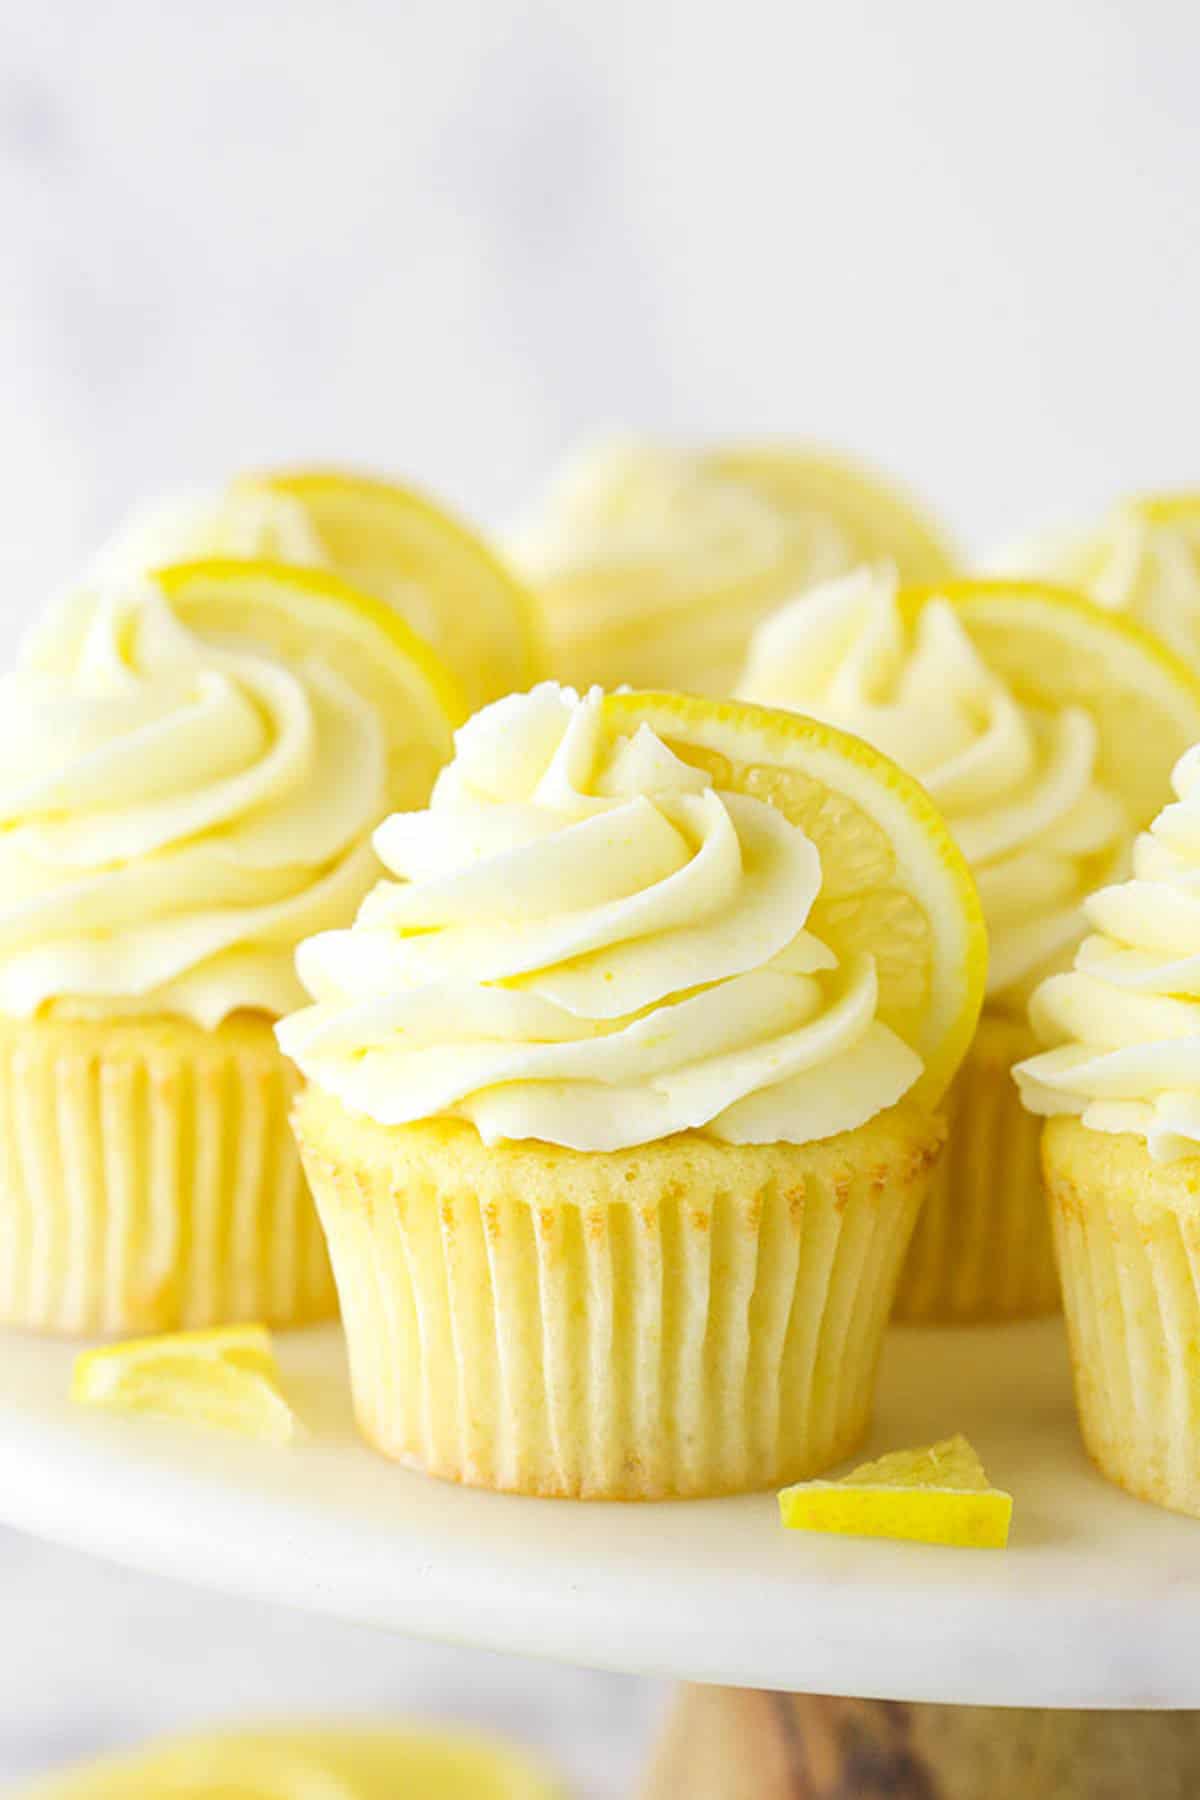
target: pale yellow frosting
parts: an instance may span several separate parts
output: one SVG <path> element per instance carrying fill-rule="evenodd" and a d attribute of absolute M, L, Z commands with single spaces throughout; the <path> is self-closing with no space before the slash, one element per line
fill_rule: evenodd
<path fill-rule="evenodd" d="M 1078 589 L 1103 609 L 1132 616 L 1193 666 L 1200 660 L 1200 505 L 1188 510 L 1134 501 L 1117 507 L 1094 528 L 1043 533 L 1009 549 L 991 560 L 998 572 L 1054 580 Z"/>
<path fill-rule="evenodd" d="M 757 631 L 739 687 L 741 697 L 798 710 L 837 725 L 873 743 L 919 779 L 944 813 L 976 877 L 990 933 L 989 1001 L 1020 1011 L 1034 981 L 1070 957 L 1085 927 L 1082 902 L 1097 882 L 1123 871 L 1130 829 L 1123 804 L 1096 776 L 1098 733 L 1090 714 L 1076 706 L 1045 714 L 1025 706 L 981 659 L 949 601 L 929 600 L 910 631 L 901 615 L 895 578 L 888 568 L 864 568 L 814 591 L 773 614 Z"/>
<path fill-rule="evenodd" d="M 868 957 L 844 968 L 805 925 L 822 880 L 819 854 L 806 834 L 765 802 L 716 790 L 707 775 L 677 759 L 648 728 L 612 743 L 603 729 L 602 697 L 546 685 L 487 707 L 457 734 L 455 759 L 439 778 L 428 810 L 394 816 L 376 832 L 376 848 L 393 876 L 367 899 L 354 926 L 302 944 L 298 969 L 316 1004 L 278 1026 L 279 1042 L 310 1080 L 354 1111 L 389 1125 L 445 1115 L 471 1120 L 486 1141 L 532 1138 L 586 1151 L 616 1150 L 694 1128 L 730 1142 L 810 1141 L 856 1127 L 902 1097 L 922 1072 L 920 1058 L 876 1017 L 876 970 Z"/>
<path fill-rule="evenodd" d="M 219 557 L 270 559 L 296 565 L 319 567 L 329 562 L 301 504 L 286 494 L 232 487 L 223 491 L 183 493 L 138 505 L 94 556 L 85 575 L 91 586 L 111 586 L 129 582 L 152 570 L 195 559 Z"/>
<path fill-rule="evenodd" d="M 1098 1131 L 1136 1134 L 1145 1140 L 1152 1159 L 1166 1161 L 1200 1153 L 1200 749 L 1187 752 L 1172 774 L 1177 801 L 1167 806 L 1134 846 L 1133 878 L 1095 893 L 1085 907 L 1094 933 L 1081 944 L 1072 970 L 1047 980 L 1034 994 L 1030 1017 L 1039 1039 L 1049 1047 L 1014 1070 L 1024 1103 L 1035 1114 L 1080 1114 L 1084 1125 Z"/>
<path fill-rule="evenodd" d="M 211 1028 L 239 1008 L 285 1013 L 303 1000 L 292 963 L 300 938 L 350 918 L 378 875 L 369 834 L 389 804 L 385 734 L 375 708 L 318 660 L 289 665 L 256 645 L 210 642 L 181 625 L 156 583 L 147 579 L 129 587 L 67 595 L 30 638 L 18 667 L 0 685 L 0 1012 L 25 1018 L 47 1010 L 76 1014 L 174 1013 Z"/>

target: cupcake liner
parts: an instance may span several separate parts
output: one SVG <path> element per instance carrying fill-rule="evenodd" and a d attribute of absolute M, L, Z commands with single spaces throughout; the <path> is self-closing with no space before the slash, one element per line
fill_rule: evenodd
<path fill-rule="evenodd" d="M 1046 1126 L 1043 1148 L 1047 1192 L 1060 1265 L 1079 1416 L 1086 1449 L 1102 1472 L 1130 1493 L 1170 1509 L 1200 1516 L 1200 1157 L 1173 1164 L 1154 1164 L 1140 1138 L 1091 1132 L 1074 1119 L 1055 1119 Z"/>
<path fill-rule="evenodd" d="M 950 1129 L 946 1152 L 933 1176 L 899 1283 L 894 1317 L 908 1323 L 966 1323 L 1036 1316 L 1059 1310 L 1061 1296 L 1040 1168 L 1041 1121 L 1024 1110 L 1011 1072 L 1013 1064 L 1037 1050 L 1037 1043 L 1027 1025 L 1001 1015 L 984 1013 L 969 1052 L 943 1104 Z"/>
<path fill-rule="evenodd" d="M 209 1034 L 181 1020 L 140 1022 L 7 1021 L 0 1025 L 0 1324 L 61 1333 L 148 1333 L 251 1320 L 283 1325 L 325 1318 L 337 1309 L 324 1243 L 287 1123 L 297 1084 L 265 1020 L 234 1021 Z"/>
<path fill-rule="evenodd" d="M 310 1089 L 296 1107 L 296 1131 L 330 1246 L 347 1336 L 356 1409 L 363 1433 L 381 1452 L 448 1480 L 542 1496 L 643 1499 L 739 1492 L 803 1478 L 851 1454 L 867 1428 L 878 1354 L 898 1270 L 942 1135 L 941 1124 L 900 1108 L 854 1134 L 813 1146 L 727 1147 L 690 1134 L 627 1152 L 587 1155 L 538 1144 L 483 1146 L 473 1127 L 449 1120 L 384 1130 Z"/>

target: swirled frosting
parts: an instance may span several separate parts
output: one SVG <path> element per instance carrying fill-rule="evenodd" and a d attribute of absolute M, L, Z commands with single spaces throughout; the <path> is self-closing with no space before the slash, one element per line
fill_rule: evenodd
<path fill-rule="evenodd" d="M 278 1025 L 279 1042 L 308 1078 L 351 1110 L 389 1125 L 448 1115 L 472 1121 L 486 1141 L 532 1138 L 585 1151 L 615 1150 L 695 1128 L 729 1142 L 810 1141 L 854 1128 L 899 1099 L 921 1074 L 920 1058 L 876 1017 L 877 975 L 869 957 L 845 966 L 805 926 L 822 881 L 819 854 L 807 835 L 764 801 L 716 790 L 706 774 L 679 760 L 648 728 L 613 742 L 604 731 L 602 697 L 547 685 L 485 708 L 457 734 L 455 760 L 440 774 L 428 810 L 394 816 L 376 832 L 376 848 L 392 876 L 366 900 L 353 927 L 302 944 L 297 967 L 316 1004 Z"/>
<path fill-rule="evenodd" d="M 880 748 L 920 780 L 943 811 L 974 871 L 987 919 L 991 947 L 988 988 L 989 1003 L 1020 1011 L 1035 981 L 1070 957 L 1085 928 L 1083 901 L 1092 888 L 1123 868 L 1130 829 L 1122 802 L 1096 779 L 1097 729 L 1088 712 L 1074 706 L 1045 714 L 1022 704 L 982 660 L 948 600 L 929 600 L 910 631 L 899 608 L 895 578 L 887 568 L 863 568 L 790 604 L 768 619 L 755 636 L 739 689 L 743 697 L 806 712 L 850 731 Z"/>
<path fill-rule="evenodd" d="M 149 571 L 175 563 L 211 557 L 262 558 L 311 567 L 324 566 L 329 561 L 301 505 L 285 494 L 234 486 L 219 492 L 194 492 L 167 497 L 138 506 L 95 554 L 86 573 L 89 584 L 105 587 L 129 583 Z"/>
<path fill-rule="evenodd" d="M 30 639 L 18 668 L 0 683 L 0 1010 L 8 1015 L 169 1013 L 212 1027 L 238 1008 L 282 1015 L 304 1000 L 292 962 L 300 938 L 351 918 L 378 875 L 369 833 L 388 808 L 387 746 L 377 709 L 317 660 L 292 665 L 255 646 L 208 641 L 182 625 L 157 586 L 150 579 L 126 589 L 68 595 Z"/>
<path fill-rule="evenodd" d="M 1015 1073 L 1025 1107 L 1038 1114 L 1077 1114 L 1093 1130 L 1141 1135 L 1155 1161 L 1200 1154 L 1200 749 L 1187 751 L 1172 775 L 1177 798 L 1135 842 L 1132 879 L 1097 891 L 1085 904 L 1093 933 L 1082 942 L 1071 970 L 1048 979 L 1033 995 L 1029 1017 L 1045 1051 L 1017 1065 Z"/>
<path fill-rule="evenodd" d="M 1012 547 L 991 560 L 997 572 L 1053 579 L 1080 590 L 1103 609 L 1132 616 L 1193 666 L 1200 661 L 1200 505 L 1178 505 L 1170 500 L 1133 501 L 1117 507 L 1093 529 L 1047 533 Z"/>
<path fill-rule="evenodd" d="M 729 692 L 754 620 L 779 599 L 790 581 L 805 586 L 843 571 L 856 559 L 839 522 L 816 507 L 786 514 L 746 484 L 718 472 L 700 456 L 649 444 L 617 440 L 574 458 L 538 507 L 510 533 L 506 544 L 511 558 L 542 599 L 559 669 L 572 679 L 660 684 L 695 692 Z"/>

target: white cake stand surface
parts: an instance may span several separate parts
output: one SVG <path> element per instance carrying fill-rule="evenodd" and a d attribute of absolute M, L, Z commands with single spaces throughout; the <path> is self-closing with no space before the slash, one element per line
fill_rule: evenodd
<path fill-rule="evenodd" d="M 277 1338 L 287 1388 L 309 1430 L 302 1443 L 283 1451 L 196 1429 L 84 1412 L 65 1398 L 75 1345 L 0 1333 L 0 1522 L 133 1566 L 424 1637 L 696 1682 L 885 1699 L 1050 1708 L 1200 1708 L 1200 1524 L 1128 1499 L 1091 1470 L 1077 1441 L 1061 1324 L 1052 1322 L 961 1331 L 894 1330 L 888 1338 L 871 1455 L 964 1430 L 1017 1502 L 1009 1551 L 974 1552 L 804 1536 L 780 1528 L 774 1497 L 634 1506 L 535 1501 L 457 1489 L 389 1464 L 361 1445 L 353 1427 L 340 1336 L 334 1327 Z"/>

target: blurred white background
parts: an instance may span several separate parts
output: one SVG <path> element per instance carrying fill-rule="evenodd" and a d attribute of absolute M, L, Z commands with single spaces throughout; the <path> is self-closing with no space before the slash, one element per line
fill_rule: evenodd
<path fill-rule="evenodd" d="M 134 497 L 278 458 L 346 459 L 412 476 L 485 520 L 505 517 L 569 442 L 597 428 L 633 427 L 681 437 L 792 433 L 861 450 L 910 479 L 974 545 L 1100 503 L 1124 487 L 1200 480 L 1200 229 L 1200 9 L 1185 0 L 1015 0 L 991 10 L 940 0 L 739 0 L 735 6 L 679 0 L 176 0 L 0 0 L 0 631 L 10 635 Z M 423 1649 L 152 1584 L 0 1538 L 0 1779 L 63 1754 L 226 1709 L 361 1701 L 462 1711 L 562 1747 L 594 1796 L 622 1794 L 657 1695 L 639 1684 Z"/>

